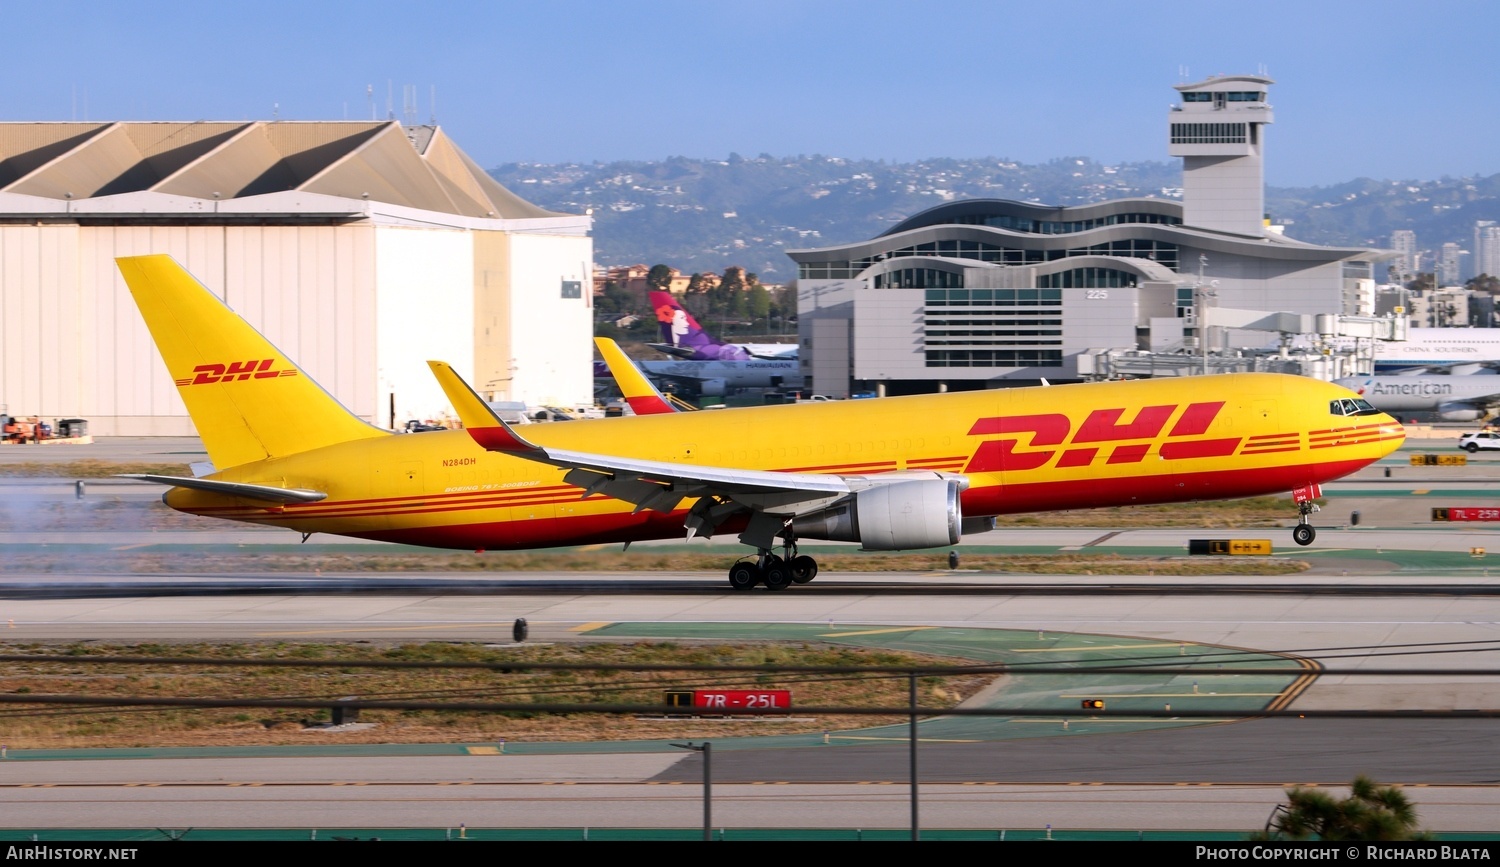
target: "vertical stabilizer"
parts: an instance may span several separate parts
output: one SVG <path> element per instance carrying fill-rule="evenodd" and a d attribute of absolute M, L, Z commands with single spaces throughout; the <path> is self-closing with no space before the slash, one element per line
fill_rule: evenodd
<path fill-rule="evenodd" d="M 697 361 L 731 361 L 748 360 L 754 357 L 744 347 L 725 343 L 704 331 L 694 319 L 668 291 L 650 291 L 649 300 L 658 322 L 664 351 L 676 356 Z"/>
<path fill-rule="evenodd" d="M 222 469 L 268 458 L 280 457 L 346 441 L 390 435 L 353 415 L 168 255 L 117 258 L 117 263 L 215 466 Z"/>

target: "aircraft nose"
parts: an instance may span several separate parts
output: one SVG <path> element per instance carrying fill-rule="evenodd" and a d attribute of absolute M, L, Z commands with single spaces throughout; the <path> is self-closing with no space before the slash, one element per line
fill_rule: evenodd
<path fill-rule="evenodd" d="M 1380 439 L 1390 444 L 1390 451 L 1396 451 L 1404 442 L 1406 435 L 1404 427 L 1398 420 L 1388 415 L 1383 415 L 1380 424 Z"/>

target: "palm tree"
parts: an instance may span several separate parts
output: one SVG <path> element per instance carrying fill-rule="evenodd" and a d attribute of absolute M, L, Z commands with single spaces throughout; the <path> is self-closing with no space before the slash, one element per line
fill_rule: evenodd
<path fill-rule="evenodd" d="M 1340 799 L 1320 790 L 1295 788 L 1288 793 L 1288 803 L 1277 807 L 1263 832 L 1253 835 L 1254 839 L 1275 839 L 1341 841 L 1431 840 L 1430 832 L 1417 829 L 1417 811 L 1401 790 L 1394 786 L 1381 786 L 1362 774 L 1354 779 L 1349 797 Z"/>

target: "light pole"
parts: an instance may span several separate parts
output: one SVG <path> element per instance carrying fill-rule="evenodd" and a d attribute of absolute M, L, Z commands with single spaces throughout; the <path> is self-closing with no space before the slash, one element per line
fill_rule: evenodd
<path fill-rule="evenodd" d="M 685 744 L 672 742 L 670 746 L 702 753 L 703 759 L 703 838 L 706 842 L 711 840 L 712 817 L 711 796 L 711 743 L 706 741 L 700 745 L 696 745 L 690 741 Z"/>
<path fill-rule="evenodd" d="M 1210 281 L 1206 283 L 1204 273 L 1208 259 L 1205 253 L 1199 255 L 1199 269 L 1197 281 L 1193 288 L 1194 314 L 1196 321 L 1196 334 L 1201 361 L 1202 373 L 1206 375 L 1208 371 L 1208 341 L 1207 310 L 1209 300 L 1217 296 L 1214 290 L 1219 281 Z"/>

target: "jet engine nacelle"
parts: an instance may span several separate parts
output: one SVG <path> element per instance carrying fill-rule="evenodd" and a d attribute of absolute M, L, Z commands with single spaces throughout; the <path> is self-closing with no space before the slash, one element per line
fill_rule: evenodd
<path fill-rule="evenodd" d="M 698 384 L 698 393 L 702 396 L 724 396 L 727 392 L 727 385 L 725 379 L 719 378 L 701 380 Z"/>
<path fill-rule="evenodd" d="M 961 537 L 962 518 L 959 495 L 966 485 L 965 479 L 950 477 L 933 477 L 876 483 L 854 492 L 835 507 L 793 519 L 792 528 L 798 538 L 859 542 L 867 550 L 896 550 L 937 547 L 956 544 Z"/>
<path fill-rule="evenodd" d="M 1449 402 L 1438 405 L 1437 416 L 1446 421 L 1473 421 L 1481 419 L 1484 415 L 1483 410 L 1476 408 L 1472 405 L 1458 402 Z"/>

